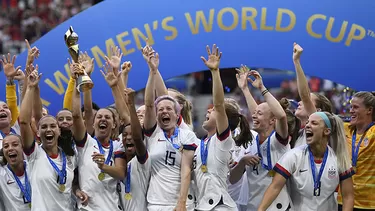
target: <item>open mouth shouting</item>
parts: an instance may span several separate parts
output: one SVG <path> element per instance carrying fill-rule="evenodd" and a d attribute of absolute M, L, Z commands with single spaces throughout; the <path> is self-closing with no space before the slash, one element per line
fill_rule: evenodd
<path fill-rule="evenodd" d="M 107 130 L 108 126 L 108 122 L 106 121 L 100 121 L 98 127 L 99 125 L 99 131 L 104 132 Z"/>
<path fill-rule="evenodd" d="M 12 151 L 8 153 L 9 161 L 10 162 L 16 162 L 17 160 L 18 154 L 16 153 L 18 152 Z"/>
<path fill-rule="evenodd" d="M 54 133 L 47 133 L 45 134 L 45 138 L 47 142 L 47 143 L 51 143 L 54 139 L 55 136 Z"/>
<path fill-rule="evenodd" d="M 170 115 L 162 115 L 162 119 L 161 117 L 162 122 L 164 125 L 168 125 L 169 124 L 171 120 L 169 116 Z"/>
<path fill-rule="evenodd" d="M 306 137 L 306 141 L 311 141 L 314 134 L 313 133 L 311 130 L 307 130 L 305 131 Z"/>
<path fill-rule="evenodd" d="M 0 112 L 0 120 L 6 120 L 8 118 L 8 114 L 5 112 Z"/>

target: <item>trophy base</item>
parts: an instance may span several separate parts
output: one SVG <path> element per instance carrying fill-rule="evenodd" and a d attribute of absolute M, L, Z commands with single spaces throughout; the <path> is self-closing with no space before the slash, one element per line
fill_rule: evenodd
<path fill-rule="evenodd" d="M 85 75 L 81 76 L 78 77 L 77 90 L 80 92 L 85 92 L 91 90 L 93 88 L 94 84 L 89 76 Z"/>

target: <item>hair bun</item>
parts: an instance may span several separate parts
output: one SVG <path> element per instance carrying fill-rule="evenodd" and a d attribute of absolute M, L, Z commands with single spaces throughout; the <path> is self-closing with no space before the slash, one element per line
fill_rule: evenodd
<path fill-rule="evenodd" d="M 285 98 L 283 98 L 280 100 L 279 101 L 280 104 L 284 110 L 287 110 L 289 108 L 290 104 L 289 100 L 288 99 L 284 97 Z"/>

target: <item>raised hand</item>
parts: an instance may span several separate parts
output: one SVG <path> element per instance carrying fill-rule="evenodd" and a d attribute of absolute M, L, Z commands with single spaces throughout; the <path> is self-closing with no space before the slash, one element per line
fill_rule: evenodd
<path fill-rule="evenodd" d="M 133 89 L 129 88 L 125 88 L 124 93 L 126 97 L 127 101 L 127 104 L 132 105 L 134 104 L 135 92 Z"/>
<path fill-rule="evenodd" d="M 106 55 L 105 59 L 108 64 L 112 67 L 115 74 L 117 75 L 118 71 L 120 67 L 121 59 L 123 55 L 121 52 L 120 48 L 111 46 L 111 56 L 110 60 Z"/>
<path fill-rule="evenodd" d="M 34 59 L 39 57 L 40 56 L 40 52 L 38 48 L 35 45 L 32 49 L 27 39 L 25 39 L 25 41 L 27 48 L 28 51 L 27 60 L 29 64 L 26 65 L 28 65 L 34 62 Z"/>
<path fill-rule="evenodd" d="M 15 54 L 11 59 L 11 56 L 9 52 L 7 56 L 7 58 L 4 54 L 2 60 L 0 60 L 3 66 L 5 76 L 8 78 L 12 79 L 16 76 L 18 71 L 21 67 L 21 66 L 16 67 L 18 68 L 14 68 L 15 61 L 16 57 Z"/>
<path fill-rule="evenodd" d="M 207 44 L 206 48 L 208 55 L 208 60 L 206 60 L 202 55 L 201 58 L 202 60 L 207 67 L 211 70 L 217 70 L 219 69 L 220 61 L 222 54 L 222 52 L 219 53 L 219 48 L 218 48 L 215 43 L 212 48 L 212 52 L 211 52 L 209 47 Z"/>
<path fill-rule="evenodd" d="M 293 61 L 299 61 L 300 59 L 300 57 L 303 51 L 303 48 L 299 45 L 296 43 L 294 43 L 293 46 Z"/>
<path fill-rule="evenodd" d="M 256 79 L 254 80 L 249 77 L 248 76 L 248 80 L 252 85 L 252 86 L 259 89 L 260 90 L 264 87 L 261 75 L 256 71 L 255 70 L 251 70 L 249 73 L 249 76 L 252 76 Z"/>
<path fill-rule="evenodd" d="M 32 72 L 31 73 L 28 77 L 28 84 L 26 84 L 30 87 L 34 87 L 38 86 L 40 80 L 42 75 L 42 73 L 39 74 L 38 70 L 38 66 L 37 64 L 34 68 L 33 64 L 31 64 L 30 63 L 29 68 Z"/>
<path fill-rule="evenodd" d="M 72 59 L 72 63 L 68 57 L 67 62 L 68 60 L 68 64 L 70 68 L 71 73 L 71 77 L 74 79 L 77 79 L 80 75 L 84 75 L 84 73 L 85 73 L 83 68 L 85 68 L 79 63 L 75 63 Z"/>
<path fill-rule="evenodd" d="M 248 88 L 248 78 L 250 71 L 250 69 L 245 65 L 241 65 L 241 67 L 240 68 L 236 68 L 236 70 L 238 73 L 236 74 L 237 82 L 237 83 L 241 90 Z"/>
<path fill-rule="evenodd" d="M 104 70 L 105 71 L 101 70 L 100 71 L 108 84 L 111 88 L 118 85 L 119 77 L 121 73 L 119 73 L 116 75 L 113 70 L 112 66 L 111 66 L 107 63 L 106 62 L 106 66 L 103 66 Z"/>
<path fill-rule="evenodd" d="M 160 61 L 159 58 L 159 54 L 155 52 L 151 46 L 149 45 L 148 38 L 146 41 L 146 45 L 143 49 L 142 47 L 142 53 L 144 58 L 147 62 L 149 66 L 150 70 L 155 71 L 157 71 L 159 66 Z"/>
<path fill-rule="evenodd" d="M 130 61 L 125 61 L 121 66 L 121 73 L 124 75 L 128 75 L 128 74 L 130 71 L 132 67 L 132 65 Z"/>
<path fill-rule="evenodd" d="M 21 81 L 23 81 L 25 79 L 25 75 L 23 71 L 19 69 L 18 71 L 17 69 L 17 73 L 14 77 L 14 80 Z"/>
<path fill-rule="evenodd" d="M 78 61 L 83 67 L 85 72 L 90 76 L 94 69 L 94 59 L 90 57 L 86 51 L 83 53 L 82 51 L 79 55 Z"/>

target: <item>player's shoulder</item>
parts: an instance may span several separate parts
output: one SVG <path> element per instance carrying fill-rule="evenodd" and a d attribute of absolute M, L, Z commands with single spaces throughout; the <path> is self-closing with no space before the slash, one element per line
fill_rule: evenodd
<path fill-rule="evenodd" d="M 305 145 L 301 145 L 293 148 L 294 149 L 287 150 L 289 151 L 285 153 L 288 154 L 290 156 L 294 156 L 298 158 L 298 157 L 302 157 L 303 155 L 307 153 L 307 149 L 308 145 L 307 144 L 303 144 Z"/>

